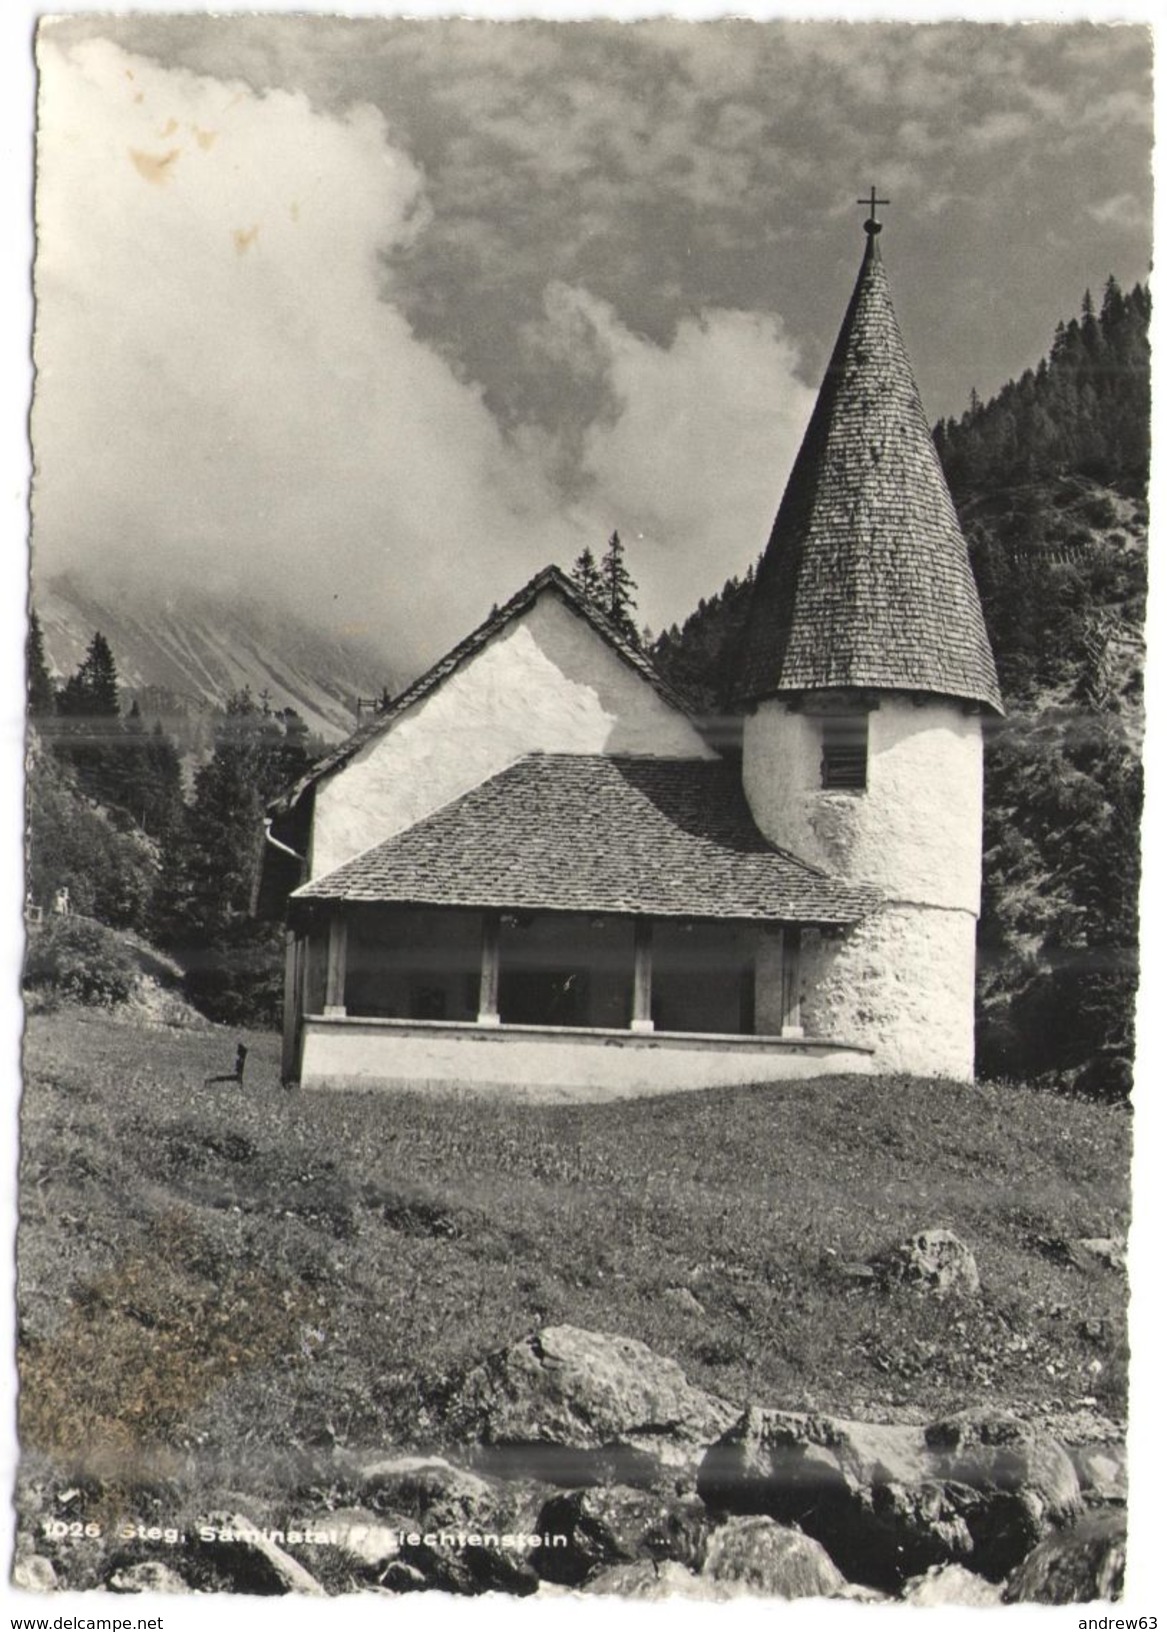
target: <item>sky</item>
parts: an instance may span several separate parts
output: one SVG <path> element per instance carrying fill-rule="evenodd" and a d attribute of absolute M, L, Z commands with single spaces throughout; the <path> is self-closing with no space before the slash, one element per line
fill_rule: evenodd
<path fill-rule="evenodd" d="M 619 529 L 640 594 L 639 617 L 655 630 L 682 618 L 762 550 L 863 251 L 861 196 L 873 182 L 888 200 L 882 246 L 928 415 L 954 414 L 1037 361 L 1086 288 L 1145 279 L 1150 259 L 1150 37 L 1146 26 L 821 23 L 800 21 L 488 22 L 323 17 L 90 14 L 44 24 L 39 38 L 34 545 L 38 575 L 71 570 L 179 591 L 189 583 L 263 595 L 376 646 L 402 678 L 436 657 L 550 560 L 565 566 Z"/>

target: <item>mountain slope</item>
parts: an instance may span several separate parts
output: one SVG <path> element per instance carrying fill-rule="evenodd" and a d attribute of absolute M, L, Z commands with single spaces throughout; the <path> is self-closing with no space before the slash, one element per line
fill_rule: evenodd
<path fill-rule="evenodd" d="M 313 733 L 331 740 L 345 735 L 356 723 L 355 698 L 378 696 L 385 685 L 394 690 L 398 682 L 388 660 L 357 641 L 325 633 L 271 605 L 185 591 L 169 594 L 96 587 L 70 574 L 34 586 L 34 601 L 41 621 L 49 666 L 58 678 L 73 673 L 83 658 L 94 631 L 100 628 L 115 654 L 121 684 L 132 692 L 156 687 L 189 704 L 221 706 L 230 694 L 247 686 L 257 697 L 266 690 L 273 708 L 295 707 Z"/>
<path fill-rule="evenodd" d="M 984 877 L 979 944 L 978 1061 L 986 1073 L 1069 1081 L 1102 1097 L 1119 1097 L 1129 1089 L 1137 970 L 1143 708 L 1143 624 L 1146 591 L 1147 523 L 1145 504 L 1078 475 L 1007 488 L 970 490 L 957 498 L 999 660 L 1009 714 L 986 736 Z"/>

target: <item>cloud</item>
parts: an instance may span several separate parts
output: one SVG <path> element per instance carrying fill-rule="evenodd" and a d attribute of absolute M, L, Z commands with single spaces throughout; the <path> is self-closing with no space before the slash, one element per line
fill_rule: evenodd
<path fill-rule="evenodd" d="M 424 175 L 392 140 L 384 114 L 366 103 L 323 113 L 305 96 L 160 66 L 96 38 L 64 48 L 42 39 L 34 545 L 41 573 L 79 567 L 106 577 L 255 592 L 349 632 L 362 626 L 402 668 L 432 659 L 549 559 L 568 566 L 586 543 L 600 550 L 613 525 L 627 533 L 646 617 L 675 620 L 761 549 L 809 399 L 793 347 L 773 317 L 717 309 L 686 317 L 666 344 L 635 333 L 586 287 L 553 282 L 523 340 L 548 395 L 570 406 L 504 430 L 482 395 L 404 316 L 386 258 L 410 253 L 435 230 Z"/>
<path fill-rule="evenodd" d="M 859 248 L 857 197 L 873 179 L 892 201 L 886 245 L 925 400 L 933 412 L 954 411 L 973 377 L 987 390 L 1031 360 L 1086 278 L 1143 275 L 1147 252 L 1146 30 L 780 23 L 500 24 L 298 17 L 88 16 L 44 27 L 36 536 L 46 566 L 85 560 L 275 586 L 297 606 L 389 629 L 402 602 L 432 608 L 408 633 L 432 654 L 548 558 L 567 562 L 612 530 L 640 534 L 642 608 L 652 623 L 671 620 L 756 555 L 777 504 L 792 439 L 844 305 Z M 968 299 L 968 267 L 1010 300 Z M 1065 222 L 1075 219 L 1077 260 L 1065 254 Z"/>
<path fill-rule="evenodd" d="M 1141 202 L 1131 192 L 1127 191 L 1109 197 L 1098 203 L 1085 205 L 1086 213 L 1100 224 L 1117 227 L 1134 232 L 1140 231 L 1145 224 L 1145 210 Z"/>
<path fill-rule="evenodd" d="M 1096 132 L 1109 133 L 1117 129 L 1150 131 L 1153 122 L 1151 109 L 1148 98 L 1132 87 L 1096 97 L 1085 103 L 1082 111 L 1085 122 Z"/>
<path fill-rule="evenodd" d="M 1008 109 L 995 112 L 964 130 L 965 139 L 972 147 L 978 149 L 994 149 L 1006 144 L 1020 143 L 1032 138 L 1034 122 L 1031 115 L 1019 109 Z"/>
<path fill-rule="evenodd" d="M 1146 28 L 1079 24 L 867 23 L 792 21 L 491 22 L 286 16 L 164 17 L 73 17 L 51 25 L 55 38 L 101 35 L 218 78 L 243 75 L 256 92 L 295 87 L 336 118 L 361 101 L 381 110 L 390 142 L 420 169 L 433 224 L 406 246 L 389 243 L 393 295 L 417 336 L 440 351 L 462 378 L 480 382 L 488 408 L 509 428 L 538 425 L 556 411 L 547 378 L 519 337 L 540 315 L 548 281 L 589 289 L 612 304 L 622 322 L 667 348 L 686 313 L 703 309 L 778 309 L 813 359 L 837 320 L 836 292 L 821 275 L 842 254 L 841 222 L 857 218 L 851 201 L 873 179 L 892 200 L 895 241 L 945 287 L 966 263 L 996 254 L 1003 238 L 1022 233 L 1043 259 L 1024 275 L 1033 301 L 1029 333 L 1043 333 L 1092 264 L 1111 267 L 1105 224 L 1082 217 L 1081 269 L 1068 269 L 1053 240 L 1082 197 L 1102 198 L 1130 189 L 1149 211 L 1150 34 Z M 956 354 L 917 360 L 941 406 L 956 408 L 974 371 L 1005 379 L 1017 361 L 998 324 L 967 329 Z M 1120 278 L 1143 272 L 1150 241 L 1146 225 L 1143 250 L 1130 241 Z M 937 200 L 949 200 L 942 244 L 934 232 Z M 575 423 L 581 405 L 571 400 L 560 416 Z"/>
<path fill-rule="evenodd" d="M 700 598 L 718 589 L 727 571 L 742 572 L 761 552 L 813 403 L 814 393 L 798 376 L 798 352 L 775 318 L 751 312 L 710 310 L 682 321 L 670 346 L 660 348 L 624 328 L 609 305 L 582 291 L 557 288 L 548 304 L 552 321 L 567 335 L 587 331 L 591 353 L 603 355 L 609 387 L 620 407 L 616 414 L 592 424 L 584 440 L 582 463 L 629 548 L 631 563 L 664 623 L 683 619 Z"/>
<path fill-rule="evenodd" d="M 37 282 L 34 544 L 43 571 L 84 564 L 103 573 L 261 589 L 305 611 L 329 610 L 350 627 L 357 609 L 371 630 L 399 624 L 406 599 L 432 643 L 454 638 L 496 598 L 576 539 L 541 469 L 509 448 L 476 388 L 460 382 L 383 295 L 383 251 L 409 243 L 427 219 L 421 176 L 406 155 L 388 145 L 382 115 L 365 105 L 336 118 L 315 113 L 303 95 L 278 91 L 259 96 L 237 84 L 170 71 L 94 40 L 68 56 L 43 43 Z M 448 592 L 452 573 L 463 584 L 462 605 Z"/>

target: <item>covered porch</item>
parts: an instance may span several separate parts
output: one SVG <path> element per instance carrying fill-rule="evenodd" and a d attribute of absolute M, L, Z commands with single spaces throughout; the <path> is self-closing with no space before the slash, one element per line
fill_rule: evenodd
<path fill-rule="evenodd" d="M 552 1094 L 661 1092 L 831 1071 L 868 1069 L 868 1052 L 828 1039 L 806 1039 L 801 1021 L 803 925 L 593 913 L 337 903 L 304 915 L 289 933 L 283 1075 L 310 1086 L 424 1083 L 504 1086 Z"/>

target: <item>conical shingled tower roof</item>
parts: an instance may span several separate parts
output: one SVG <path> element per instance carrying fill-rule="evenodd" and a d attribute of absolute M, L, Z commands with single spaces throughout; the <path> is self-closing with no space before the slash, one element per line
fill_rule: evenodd
<path fill-rule="evenodd" d="M 737 663 L 735 693 L 739 702 L 818 689 L 889 689 L 945 695 L 1002 709 L 997 677 L 967 550 L 938 459 L 893 307 L 874 222 L 867 223 L 868 247 L 805 437 L 791 474 L 757 578 Z"/>

